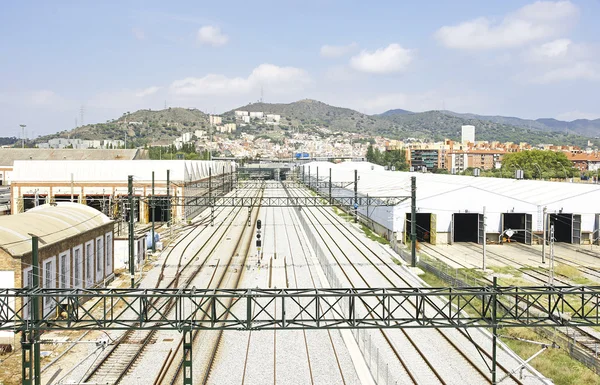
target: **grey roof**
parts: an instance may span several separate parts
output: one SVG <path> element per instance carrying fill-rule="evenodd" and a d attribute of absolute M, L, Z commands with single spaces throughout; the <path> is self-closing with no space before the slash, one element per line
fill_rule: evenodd
<path fill-rule="evenodd" d="M 49 149 L 27 148 L 23 149 L 19 148 L 0 148 L 0 166 L 13 166 L 15 160 L 124 160 L 147 159 L 147 152 L 143 150 L 133 149 L 113 149 L 109 150 L 97 149 Z"/>
<path fill-rule="evenodd" d="M 12 215 L 0 216 L 0 247 L 13 256 L 21 256 L 31 252 L 31 234 L 37 235 L 40 239 L 40 249 L 68 238 L 97 228 L 112 222 L 106 215 L 90 207 L 81 204 L 66 202 L 60 202 L 53 205 L 47 204 L 31 209 L 24 213 Z"/>

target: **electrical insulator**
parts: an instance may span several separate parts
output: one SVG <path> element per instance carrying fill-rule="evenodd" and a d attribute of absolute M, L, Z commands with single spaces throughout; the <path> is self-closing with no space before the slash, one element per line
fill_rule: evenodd
<path fill-rule="evenodd" d="M 262 238 L 261 237 L 261 234 L 257 234 L 256 237 L 258 239 Z"/>
<path fill-rule="evenodd" d="M 260 219 L 258 219 L 256 223 L 256 227 L 257 229 L 261 229 L 261 226 L 262 224 Z"/>
<path fill-rule="evenodd" d="M 261 244 L 261 240 L 257 240 L 256 242 L 256 246 L 257 248 L 261 247 L 262 243 Z"/>

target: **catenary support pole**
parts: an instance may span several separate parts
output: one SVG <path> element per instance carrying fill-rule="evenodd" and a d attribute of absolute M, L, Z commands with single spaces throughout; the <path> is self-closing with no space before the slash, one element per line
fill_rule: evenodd
<path fill-rule="evenodd" d="M 33 353 L 33 370 L 34 374 L 33 377 L 35 385 L 40 385 L 41 381 L 40 345 L 39 340 L 40 335 L 39 331 L 34 331 L 32 335 Z M 40 287 L 39 276 L 40 278 L 39 259 L 38 246 L 39 240 L 37 236 L 32 236 L 32 262 L 33 288 L 36 289 Z M 36 321 L 40 319 L 40 308 L 39 300 L 33 300 L 32 309 L 32 315 L 34 320 Z"/>
<path fill-rule="evenodd" d="M 411 242 L 411 267 L 417 267 L 416 244 L 417 239 L 416 230 L 416 222 L 417 224 L 416 217 L 416 177 L 412 175 L 411 180 L 411 232 L 410 236 Z"/>
<path fill-rule="evenodd" d="M 170 188 L 170 170 L 167 170 L 167 176 L 166 180 L 167 188 L 167 227 L 170 227 L 171 223 L 171 207 Z"/>
<path fill-rule="evenodd" d="M 131 288 L 134 288 L 135 284 L 135 274 L 134 251 L 134 218 L 133 195 L 133 176 L 129 174 L 128 179 L 128 201 L 129 209 L 128 234 L 129 256 L 129 264 L 130 278 Z"/>
<path fill-rule="evenodd" d="M 318 194 L 319 192 L 319 169 L 320 168 L 316 167 L 316 180 L 315 189 Z"/>
<path fill-rule="evenodd" d="M 542 263 L 546 264 L 545 263 L 546 248 L 547 230 L 547 208 L 546 205 L 543 209 L 543 221 L 542 219 L 543 225 L 543 231 L 542 250 Z"/>
<path fill-rule="evenodd" d="M 492 367 L 491 371 L 492 379 L 492 385 L 496 385 L 497 383 L 496 379 L 497 373 L 497 277 L 493 276 L 493 287 L 494 293 L 492 297 L 492 352 Z"/>
<path fill-rule="evenodd" d="M 310 166 L 308 166 L 308 188 L 311 189 L 312 189 L 311 176 Z"/>
<path fill-rule="evenodd" d="M 212 203 L 212 167 L 209 167 L 208 190 L 208 195 L 211 212 L 211 216 L 210 220 L 211 226 L 214 226 L 214 207 Z"/>
<path fill-rule="evenodd" d="M 183 331 L 183 385 L 193 385 L 192 364 L 192 341 L 193 341 L 191 328 L 184 328 Z"/>
<path fill-rule="evenodd" d="M 330 168 L 329 171 L 329 203 L 332 204 L 333 204 L 332 195 L 332 168 Z"/>
<path fill-rule="evenodd" d="M 486 235 L 486 208 L 484 205 L 483 210 L 483 238 L 482 249 L 483 257 L 482 268 L 485 272 L 486 268 L 486 246 L 487 242 Z"/>
<path fill-rule="evenodd" d="M 353 206 L 354 214 L 354 223 L 358 223 L 358 206 L 357 208 L 358 202 L 358 189 L 357 185 L 358 179 L 358 171 L 354 169 L 354 208 Z"/>
<path fill-rule="evenodd" d="M 151 237 L 152 247 L 152 252 L 154 253 L 156 252 L 155 239 L 155 174 L 153 170 L 152 173 L 152 191 L 151 201 L 152 223 L 152 230 L 151 234 L 152 238 Z"/>

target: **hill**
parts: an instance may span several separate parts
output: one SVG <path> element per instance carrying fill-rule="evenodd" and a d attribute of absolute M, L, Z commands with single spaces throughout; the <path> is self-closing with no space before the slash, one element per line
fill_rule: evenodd
<path fill-rule="evenodd" d="M 395 123 L 399 131 L 412 133 L 414 137 L 430 137 L 436 141 L 446 138 L 459 140 L 461 135 L 461 125 L 472 125 L 476 127 L 476 140 L 510 142 L 527 142 L 534 145 L 542 143 L 567 144 L 573 144 L 585 147 L 588 138 L 568 133 L 520 127 L 508 124 L 474 118 L 462 117 L 442 111 L 427 111 L 427 112 L 408 114 L 398 114 L 382 116 L 381 118 L 389 120 Z"/>
<path fill-rule="evenodd" d="M 534 144 L 546 143 L 587 145 L 587 138 L 569 133 L 515 126 L 507 123 L 497 122 L 465 116 L 457 116 L 458 114 L 445 111 L 431 111 L 415 113 L 400 109 L 388 111 L 380 115 L 366 115 L 351 109 L 332 106 L 315 100 L 306 99 L 300 101 L 287 104 L 254 103 L 234 109 L 223 114 L 229 119 L 233 118 L 235 110 L 241 110 L 253 112 L 262 112 L 281 115 L 282 125 L 310 129 L 318 126 L 333 131 L 359 132 L 374 135 L 380 135 L 392 138 L 422 138 L 436 141 L 446 139 L 460 140 L 460 134 L 461 126 L 469 124 L 476 127 L 476 140 L 523 142 Z"/>
<path fill-rule="evenodd" d="M 234 109 L 223 114 L 225 117 L 232 118 L 235 110 L 242 110 L 252 112 L 264 112 L 270 114 L 277 114 L 281 115 L 281 125 L 310 129 L 316 127 L 326 128 L 332 131 L 359 132 L 383 132 L 391 129 L 392 125 L 390 122 L 381 120 L 374 116 L 366 115 L 354 110 L 346 108 L 331 106 L 319 101 L 308 99 L 304 99 L 299 101 L 287 104 L 254 103 Z"/>
<path fill-rule="evenodd" d="M 389 110 L 381 114 L 378 115 L 381 116 L 385 116 L 401 114 L 412 114 L 413 112 L 407 110 L 399 109 L 391 109 L 393 110 Z"/>
<path fill-rule="evenodd" d="M 518 117 L 493 116 L 489 116 L 466 113 L 458 113 L 450 111 L 443 111 L 448 114 L 459 117 L 471 119 L 475 119 L 510 125 L 518 127 L 537 129 L 543 131 L 553 131 L 573 134 L 591 137 L 600 137 L 600 119 L 592 120 L 584 119 L 580 119 L 572 121 L 565 121 L 549 118 L 542 118 L 534 120 L 517 118 Z"/>
<path fill-rule="evenodd" d="M 379 135 L 394 139 L 417 138 L 436 141 L 445 139 L 460 140 L 460 126 L 468 124 L 476 126 L 476 140 L 522 142 L 527 142 L 534 145 L 542 143 L 587 145 L 587 138 L 575 133 L 575 129 L 561 130 L 564 126 L 563 122 L 546 119 L 535 121 L 516 118 L 495 116 L 482 116 L 471 114 L 460 114 L 448 111 L 431 111 L 416 113 L 400 109 L 391 110 L 379 115 L 367 115 L 351 109 L 332 106 L 316 100 L 305 99 L 296 102 L 284 104 L 254 103 L 240 107 L 222 114 L 225 122 L 235 121 L 235 110 L 241 110 L 281 115 L 280 127 L 268 126 L 260 127 L 260 122 L 239 129 L 255 134 L 284 135 L 286 130 L 292 127 L 325 135 L 335 132 L 355 132 L 370 135 Z M 196 109 L 169 108 L 164 110 L 141 110 L 131 113 L 127 112 L 117 119 L 110 120 L 105 123 L 91 124 L 39 138 L 36 142 L 42 142 L 52 138 L 109 139 L 123 139 L 127 134 L 127 141 L 137 146 L 153 143 L 167 144 L 183 133 L 198 130 L 208 130 L 209 124 L 208 115 Z M 582 120 L 570 122 L 571 127 L 576 127 L 578 132 L 592 132 L 596 124 L 600 125 L 600 120 L 589 121 Z"/>
<path fill-rule="evenodd" d="M 131 113 L 127 112 L 117 119 L 110 120 L 105 123 L 90 124 L 78 127 L 70 131 L 62 131 L 58 133 L 38 138 L 38 143 L 54 138 L 105 139 L 123 139 L 126 133 L 128 142 L 131 140 L 136 146 L 163 141 L 170 141 L 179 136 L 184 132 L 203 129 L 207 129 L 209 125 L 208 115 L 196 109 L 174 108 L 170 108 L 162 110 L 141 110 Z"/>

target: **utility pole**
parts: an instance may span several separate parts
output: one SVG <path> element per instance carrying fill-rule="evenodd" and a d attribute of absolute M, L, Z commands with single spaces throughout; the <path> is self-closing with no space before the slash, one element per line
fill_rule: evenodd
<path fill-rule="evenodd" d="M 40 335 L 39 330 L 35 330 L 31 335 L 32 336 L 33 352 L 34 385 L 40 385 L 41 383 L 40 347 L 39 340 Z M 39 288 L 39 278 L 40 274 L 39 269 L 38 236 L 32 236 L 32 266 L 33 289 L 35 290 Z M 39 299 L 34 297 L 32 300 L 32 317 L 36 322 L 40 319 L 39 308 Z"/>
<path fill-rule="evenodd" d="M 133 176 L 129 174 L 128 179 L 128 193 L 129 215 L 129 229 L 128 233 L 129 249 L 129 268 L 130 272 L 131 288 L 135 288 L 135 275 L 134 252 L 134 220 L 133 216 L 134 212 L 133 207 Z"/>
<path fill-rule="evenodd" d="M 358 190 L 357 186 L 358 176 L 358 172 L 355 168 L 354 173 L 354 208 L 353 206 L 354 212 L 354 223 L 358 223 Z"/>
<path fill-rule="evenodd" d="M 152 224 L 152 241 L 151 239 L 152 245 L 152 251 L 154 254 L 156 250 L 155 243 L 155 174 L 153 170 L 152 173 L 152 193 L 151 200 Z"/>
<path fill-rule="evenodd" d="M 208 194 L 209 202 L 211 209 L 211 226 L 214 226 L 214 207 L 212 203 L 212 167 L 209 167 L 208 189 Z"/>
<path fill-rule="evenodd" d="M 318 194 L 319 191 L 319 170 L 317 166 L 316 168 L 316 190 Z"/>
<path fill-rule="evenodd" d="M 308 185 L 309 189 L 312 189 L 311 176 L 310 166 L 308 166 Z"/>
<path fill-rule="evenodd" d="M 550 281 L 549 283 L 552 287 L 554 284 L 554 224 L 550 224 L 550 237 L 549 241 L 550 251 L 550 261 L 549 265 L 550 269 L 549 279 Z"/>
<path fill-rule="evenodd" d="M 542 252 L 542 263 L 545 263 L 545 257 L 546 253 L 545 246 L 546 248 L 547 228 L 547 208 L 546 205 L 543 209 L 543 220 L 542 218 L 543 224 L 543 231 Z"/>
<path fill-rule="evenodd" d="M 71 196 L 70 200 L 72 204 L 74 200 L 74 175 L 75 174 L 71 173 Z"/>
<path fill-rule="evenodd" d="M 486 208 L 484 205 L 483 210 L 483 242 L 482 246 L 483 258 L 483 264 L 482 268 L 485 272 L 486 268 L 486 246 L 487 242 L 486 235 Z"/>
<path fill-rule="evenodd" d="M 170 170 L 167 170 L 167 180 L 166 178 L 167 186 L 167 227 L 170 227 L 171 212 L 171 208 L 170 189 Z"/>
<path fill-rule="evenodd" d="M 410 235 L 411 241 L 411 267 L 417 267 L 416 244 L 417 239 L 416 230 L 416 177 L 412 175 L 411 180 L 411 237 Z"/>
<path fill-rule="evenodd" d="M 329 201 L 330 205 L 333 204 L 332 193 L 332 168 L 330 168 L 329 171 Z"/>

